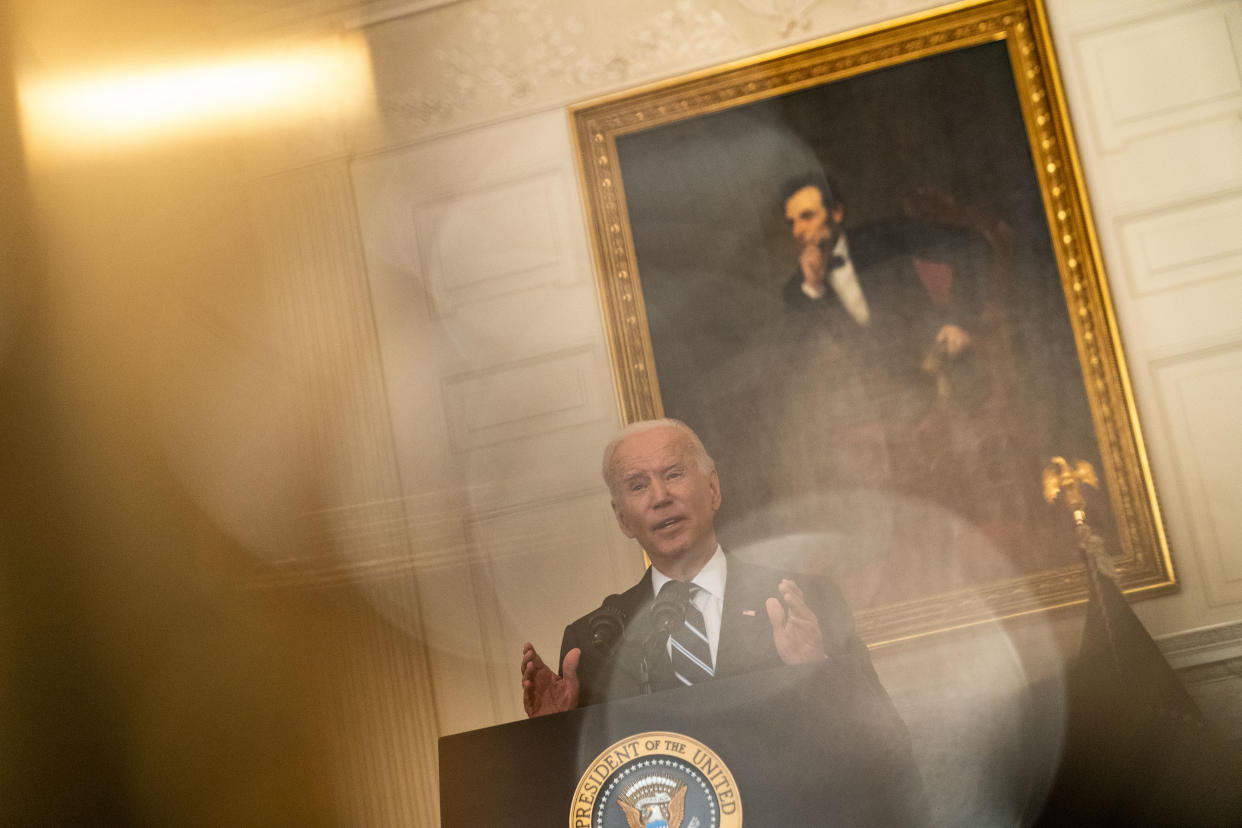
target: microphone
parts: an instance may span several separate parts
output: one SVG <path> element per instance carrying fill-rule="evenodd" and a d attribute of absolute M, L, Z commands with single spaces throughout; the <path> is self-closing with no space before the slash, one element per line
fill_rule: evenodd
<path fill-rule="evenodd" d="M 588 628 L 594 649 L 602 655 L 608 654 L 621 636 L 628 616 L 619 605 L 621 597 L 616 593 L 605 598 L 601 607 L 592 613 L 588 620 Z"/>
<path fill-rule="evenodd" d="M 647 611 L 644 625 L 646 633 L 639 660 L 640 694 L 645 695 L 651 692 L 651 665 L 657 662 L 671 632 L 684 622 L 686 609 L 689 604 L 690 587 L 684 582 L 672 580 L 662 586 L 656 598 Z"/>
<path fill-rule="evenodd" d="M 650 610 L 653 624 L 653 635 L 666 636 L 684 622 L 686 609 L 689 603 L 690 595 L 689 587 L 684 581 L 670 580 L 661 589 Z"/>

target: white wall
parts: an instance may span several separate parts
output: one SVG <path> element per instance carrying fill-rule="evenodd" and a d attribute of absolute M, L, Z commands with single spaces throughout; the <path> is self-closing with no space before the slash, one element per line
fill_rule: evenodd
<path fill-rule="evenodd" d="M 1136 610 L 1156 635 L 1237 620 L 1242 612 L 1242 523 L 1237 507 L 1242 500 L 1242 444 L 1233 414 L 1242 395 L 1242 325 L 1233 310 L 1242 298 L 1242 135 L 1238 125 L 1242 106 L 1242 4 L 1235 2 L 1065 3 L 1053 4 L 1050 14 L 1125 349 L 1182 583 L 1181 593 L 1136 605 Z"/>

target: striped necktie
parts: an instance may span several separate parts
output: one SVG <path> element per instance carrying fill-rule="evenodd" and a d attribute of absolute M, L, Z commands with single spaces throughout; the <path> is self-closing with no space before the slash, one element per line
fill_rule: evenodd
<path fill-rule="evenodd" d="M 684 686 L 707 680 L 714 676 L 710 645 L 707 637 L 703 615 L 693 602 L 694 597 L 698 594 L 701 588 L 694 584 L 689 584 L 689 601 L 686 608 L 684 623 L 672 631 L 670 638 L 671 645 L 670 654 L 676 677 Z"/>

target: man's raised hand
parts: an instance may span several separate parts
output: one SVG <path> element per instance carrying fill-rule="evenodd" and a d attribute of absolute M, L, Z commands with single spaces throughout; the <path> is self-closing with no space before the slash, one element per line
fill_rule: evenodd
<path fill-rule="evenodd" d="M 807 663 L 824 658 L 822 635 L 817 618 L 806 603 L 802 591 L 794 581 L 783 578 L 778 587 L 783 602 L 774 597 L 768 598 L 765 605 L 773 630 L 775 646 L 782 661 L 789 665 Z"/>
<path fill-rule="evenodd" d="M 579 697 L 579 683 L 576 673 L 577 666 L 581 656 L 581 649 L 575 648 L 566 653 L 562 665 L 563 675 L 559 676 L 545 664 L 530 642 L 524 644 L 521 664 L 523 703 L 527 716 L 532 717 L 567 711 L 577 706 Z"/>

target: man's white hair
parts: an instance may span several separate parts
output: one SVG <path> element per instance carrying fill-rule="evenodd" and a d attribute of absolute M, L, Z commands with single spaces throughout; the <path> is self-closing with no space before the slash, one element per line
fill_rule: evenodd
<path fill-rule="evenodd" d="M 670 418 L 637 421 L 625 427 L 614 436 L 604 449 L 602 464 L 602 476 L 611 493 L 615 491 L 615 455 L 620 444 L 629 437 L 657 428 L 669 428 L 675 430 L 685 437 L 691 448 L 694 459 L 701 470 L 705 473 L 710 473 L 715 470 L 715 464 L 697 434 L 682 421 Z"/>

